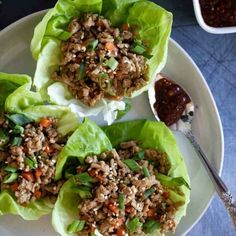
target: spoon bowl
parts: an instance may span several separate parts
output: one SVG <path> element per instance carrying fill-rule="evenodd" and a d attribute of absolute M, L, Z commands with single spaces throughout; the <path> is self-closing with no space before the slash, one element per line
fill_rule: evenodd
<path fill-rule="evenodd" d="M 190 102 L 186 104 L 186 107 L 179 120 L 175 123 L 168 127 L 172 130 L 180 131 L 184 133 L 184 134 L 190 130 L 191 130 L 191 125 L 194 115 L 194 104 L 191 98 L 191 96 L 189 96 L 191 100 Z M 148 97 L 151 108 L 152 111 L 156 119 L 156 120 L 161 121 L 155 108 L 154 109 L 154 105 L 156 101 L 155 94 L 155 83 L 156 81 L 167 77 L 163 76 L 165 75 L 159 74 L 156 77 L 156 79 L 152 85 L 152 86 L 149 87 L 148 93 Z M 177 83 L 175 82 L 174 82 L 175 84 Z"/>

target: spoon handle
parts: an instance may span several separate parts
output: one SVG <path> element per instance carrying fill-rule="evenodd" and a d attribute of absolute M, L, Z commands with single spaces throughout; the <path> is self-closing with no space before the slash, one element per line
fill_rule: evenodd
<path fill-rule="evenodd" d="M 233 199 L 232 195 L 223 181 L 217 173 L 215 167 L 211 165 L 206 156 L 197 142 L 192 132 L 188 132 L 187 131 L 186 136 L 190 141 L 194 147 L 201 161 L 205 167 L 215 187 L 218 194 L 225 206 L 232 220 L 235 227 L 236 229 L 236 204 L 233 200 Z"/>

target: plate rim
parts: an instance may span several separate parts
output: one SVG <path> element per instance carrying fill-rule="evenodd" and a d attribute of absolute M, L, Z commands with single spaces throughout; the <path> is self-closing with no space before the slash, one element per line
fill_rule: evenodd
<path fill-rule="evenodd" d="M 220 137 L 219 135 L 220 143 L 220 158 L 221 156 L 219 168 L 217 172 L 221 177 L 223 167 L 224 159 L 224 136 L 222 123 L 216 103 L 210 88 L 209 87 L 207 83 L 205 78 L 199 68 L 196 64 L 192 58 L 184 48 L 177 42 L 174 39 L 170 38 L 169 40 L 169 44 L 171 44 L 183 53 L 184 57 L 190 62 L 202 81 L 210 97 L 211 103 L 216 115 L 217 125 L 218 125 L 217 129 L 219 129 Z M 18 24 L 21 24 L 36 16 L 42 15 L 46 13 L 49 9 L 45 9 L 30 14 L 23 17 L 12 23 L 0 31 L 0 37 L 16 27 L 17 27 Z M 185 235 L 190 232 L 193 228 L 201 219 L 208 209 L 212 201 L 214 196 L 215 190 L 214 190 L 211 197 L 209 201 L 202 212 L 192 225 L 190 226 L 188 230 L 185 231 L 183 235 Z"/>

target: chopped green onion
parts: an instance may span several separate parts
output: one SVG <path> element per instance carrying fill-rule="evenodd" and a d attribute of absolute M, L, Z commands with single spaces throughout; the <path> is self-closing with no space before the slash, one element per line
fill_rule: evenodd
<path fill-rule="evenodd" d="M 32 119 L 28 117 L 23 114 L 14 114 L 12 115 L 6 115 L 7 118 L 15 124 L 21 126 L 25 124 L 29 123 L 33 121 Z"/>
<path fill-rule="evenodd" d="M 117 67 L 119 63 L 118 62 L 114 57 L 111 57 L 110 59 L 105 62 L 105 64 L 109 67 L 114 71 Z"/>
<path fill-rule="evenodd" d="M 97 46 L 99 41 L 96 39 L 91 41 L 90 41 L 87 47 L 87 49 L 92 50 L 94 50 Z"/>
<path fill-rule="evenodd" d="M 137 217 L 134 217 L 134 218 L 128 221 L 126 225 L 127 228 L 130 233 L 132 233 L 136 231 L 137 231 L 138 228 L 142 227 L 142 224 Z"/>
<path fill-rule="evenodd" d="M 155 189 L 154 188 L 150 188 L 146 190 L 145 189 L 144 196 L 145 199 L 152 195 L 155 191 Z"/>
<path fill-rule="evenodd" d="M 81 199 L 85 199 L 90 198 L 92 197 L 91 190 L 91 188 L 87 186 L 79 186 L 75 188 L 74 187 L 74 191 L 79 195 Z"/>
<path fill-rule="evenodd" d="M 148 163 L 154 166 L 154 167 L 158 167 L 159 163 L 156 161 L 152 160 L 148 160 Z"/>
<path fill-rule="evenodd" d="M 119 36 L 115 39 L 119 42 L 123 41 L 123 37 Z"/>
<path fill-rule="evenodd" d="M 13 147 L 14 146 L 20 146 L 22 141 L 22 138 L 20 137 L 14 137 L 11 143 Z"/>
<path fill-rule="evenodd" d="M 119 193 L 118 198 L 118 203 L 119 209 L 123 210 L 125 207 L 125 198 L 123 193 Z"/>
<path fill-rule="evenodd" d="M 105 82 L 107 83 L 107 87 L 106 91 L 109 95 L 114 96 L 115 96 L 115 93 L 112 91 L 111 86 L 111 82 L 112 81 L 108 80 Z"/>
<path fill-rule="evenodd" d="M 143 225 L 143 231 L 147 234 L 152 234 L 152 233 L 160 228 L 160 226 L 159 222 L 155 221 L 157 220 L 149 219 L 151 220 L 147 220 Z"/>
<path fill-rule="evenodd" d="M 24 128 L 22 126 L 18 125 L 16 125 L 13 130 L 13 133 L 18 134 L 23 134 L 24 130 Z"/>
<path fill-rule="evenodd" d="M 107 73 L 103 72 L 102 72 L 100 73 L 99 74 L 99 82 L 98 80 L 99 84 L 99 86 L 102 90 L 103 89 L 102 85 L 104 85 L 102 83 L 105 79 L 105 81 L 109 81 L 109 77 Z"/>
<path fill-rule="evenodd" d="M 94 179 L 87 173 L 82 173 L 75 176 L 75 177 L 78 182 L 79 180 L 79 184 L 82 185 L 89 186 L 89 187 L 92 185 L 90 184 L 94 182 Z"/>
<path fill-rule="evenodd" d="M 85 74 L 85 66 L 83 62 L 81 62 L 80 65 L 77 79 L 80 80 L 84 78 Z"/>
<path fill-rule="evenodd" d="M 145 177 L 150 177 L 150 174 L 147 167 L 143 167 L 143 172 Z"/>
<path fill-rule="evenodd" d="M 8 165 L 9 166 L 7 166 L 3 169 L 8 172 L 14 173 L 18 170 L 17 169 Z"/>
<path fill-rule="evenodd" d="M 100 72 L 99 74 L 99 78 L 104 79 L 108 79 L 109 78 L 107 73 L 103 72 Z"/>
<path fill-rule="evenodd" d="M 131 159 L 127 159 L 123 161 L 129 168 L 130 170 L 135 172 L 139 172 L 141 168 L 135 160 Z"/>
<path fill-rule="evenodd" d="M 4 145 L 5 144 L 9 141 L 9 137 L 6 133 L 5 129 L 1 128 L 0 129 L 0 145 Z"/>
<path fill-rule="evenodd" d="M 135 40 L 131 46 L 131 50 L 132 52 L 142 55 L 145 51 L 146 53 L 146 48 L 142 43 L 141 41 L 137 40 Z"/>
<path fill-rule="evenodd" d="M 131 51 L 135 53 L 140 54 L 142 55 L 146 50 L 146 48 L 145 47 L 140 45 L 136 45 L 136 46 L 131 47 Z"/>
<path fill-rule="evenodd" d="M 7 175 L 6 175 L 3 180 L 3 183 L 8 184 L 8 183 L 12 183 L 14 181 L 18 178 L 18 173 L 11 173 Z"/>
<path fill-rule="evenodd" d="M 27 157 L 25 160 L 26 165 L 27 165 L 32 169 L 33 169 L 37 168 L 38 164 L 37 166 L 37 161 L 32 157 Z"/>
<path fill-rule="evenodd" d="M 145 151 L 140 151 L 140 152 L 136 154 L 133 158 L 133 160 L 139 161 L 137 160 L 143 160 L 145 155 Z"/>
<path fill-rule="evenodd" d="M 148 59 L 150 59 L 154 56 L 150 54 L 149 54 L 146 52 L 144 52 L 143 55 L 145 57 Z"/>
<path fill-rule="evenodd" d="M 70 234 L 79 232 L 83 230 L 85 223 L 85 221 L 81 220 L 83 221 L 79 220 L 75 220 L 68 226 L 67 231 L 69 234 Z"/>
<path fill-rule="evenodd" d="M 190 190 L 191 190 L 191 188 L 188 183 L 187 183 L 183 177 L 172 177 L 168 176 L 158 173 L 156 176 L 159 181 L 160 181 L 162 185 L 169 187 L 175 187 L 184 185 L 185 186 Z"/>

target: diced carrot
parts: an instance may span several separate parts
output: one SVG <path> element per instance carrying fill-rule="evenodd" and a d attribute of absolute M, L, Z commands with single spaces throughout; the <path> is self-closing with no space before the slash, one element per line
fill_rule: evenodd
<path fill-rule="evenodd" d="M 28 147 L 24 146 L 23 147 L 23 151 L 24 153 L 28 153 L 29 149 Z"/>
<path fill-rule="evenodd" d="M 34 195 L 36 199 L 39 199 L 41 197 L 42 193 L 40 190 L 35 190 Z"/>
<path fill-rule="evenodd" d="M 125 210 L 127 213 L 131 213 L 131 212 L 133 208 L 132 206 L 127 206 L 126 205 Z"/>
<path fill-rule="evenodd" d="M 117 236 L 125 236 L 126 232 L 124 228 L 119 228 L 116 233 Z"/>
<path fill-rule="evenodd" d="M 38 167 L 35 171 L 35 177 L 38 178 L 42 175 L 42 170 L 39 168 Z"/>
<path fill-rule="evenodd" d="M 51 147 L 53 146 L 47 145 L 46 144 L 44 151 L 48 154 L 52 153 L 54 150 L 55 149 Z"/>
<path fill-rule="evenodd" d="M 51 120 L 47 118 L 41 118 L 40 123 L 41 126 L 45 128 L 47 128 L 52 124 L 52 120 Z"/>
<path fill-rule="evenodd" d="M 122 28 L 124 31 L 128 31 L 129 29 L 129 25 L 128 24 L 124 24 L 123 23 Z"/>
<path fill-rule="evenodd" d="M 119 210 L 115 203 L 114 202 L 110 202 L 107 206 L 110 211 L 114 213 L 118 213 L 119 211 Z"/>
<path fill-rule="evenodd" d="M 101 182 L 104 178 L 103 174 L 101 172 L 97 174 L 96 179 Z"/>
<path fill-rule="evenodd" d="M 167 199 L 168 197 L 169 199 L 169 192 L 163 192 L 162 196 Z"/>
<path fill-rule="evenodd" d="M 92 177 L 96 178 L 98 181 L 102 181 L 104 178 L 103 174 L 101 173 L 103 172 L 97 172 L 97 170 L 95 169 L 89 169 L 88 172 L 88 174 Z"/>
<path fill-rule="evenodd" d="M 150 208 L 147 213 L 147 217 L 151 217 L 150 218 L 154 217 L 155 212 L 153 208 Z"/>
<path fill-rule="evenodd" d="M 115 43 L 109 42 L 108 41 L 105 45 L 105 48 L 109 51 L 114 54 L 117 53 L 118 49 L 117 48 L 114 44 Z"/>
<path fill-rule="evenodd" d="M 16 181 L 15 183 L 11 184 L 11 186 L 10 186 L 12 191 L 15 192 L 17 191 L 19 185 Z"/>
<path fill-rule="evenodd" d="M 95 177 L 96 173 L 96 170 L 94 169 L 90 169 L 89 171 L 88 169 L 88 173 L 91 177 Z"/>
<path fill-rule="evenodd" d="M 32 173 L 33 172 L 22 172 L 22 174 L 23 178 L 29 181 L 34 182 L 34 177 Z"/>

